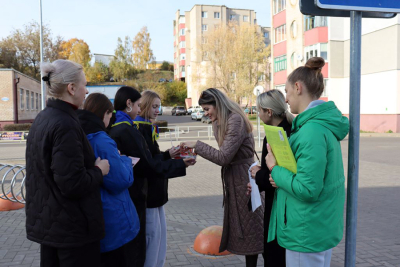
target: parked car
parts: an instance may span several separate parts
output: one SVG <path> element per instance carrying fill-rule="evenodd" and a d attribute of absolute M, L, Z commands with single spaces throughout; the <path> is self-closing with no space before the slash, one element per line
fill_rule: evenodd
<path fill-rule="evenodd" d="M 198 110 L 202 110 L 201 106 L 190 106 L 187 111 L 187 112 L 189 115 L 193 112 Z"/>
<path fill-rule="evenodd" d="M 184 108 L 186 107 L 181 106 L 177 106 L 173 108 L 171 112 L 171 115 L 186 115 L 187 113 L 186 109 Z"/>
<path fill-rule="evenodd" d="M 158 115 L 162 115 L 163 114 L 163 110 L 161 105 L 160 104 L 159 111 Z"/>
<path fill-rule="evenodd" d="M 210 117 L 208 116 L 203 115 L 202 119 L 201 117 L 201 122 L 204 123 L 211 124 L 212 122 Z"/>
<path fill-rule="evenodd" d="M 202 110 L 196 110 L 198 111 L 193 111 L 191 114 L 191 119 L 194 120 L 201 120 L 201 119 L 203 116 L 204 115 L 204 111 Z"/>
<path fill-rule="evenodd" d="M 167 82 L 167 80 L 163 78 L 159 79 L 159 82 Z"/>

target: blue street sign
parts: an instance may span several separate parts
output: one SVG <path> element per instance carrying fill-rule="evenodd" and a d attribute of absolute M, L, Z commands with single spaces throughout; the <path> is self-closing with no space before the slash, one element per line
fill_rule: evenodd
<path fill-rule="evenodd" d="M 400 13 L 400 0 L 315 0 L 316 5 L 321 8 L 326 9 L 346 10 L 359 11 L 366 11 L 385 12 L 389 12 Z"/>

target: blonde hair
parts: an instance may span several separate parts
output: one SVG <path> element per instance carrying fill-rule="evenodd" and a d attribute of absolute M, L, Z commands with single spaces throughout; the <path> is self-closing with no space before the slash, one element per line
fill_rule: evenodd
<path fill-rule="evenodd" d="M 146 119 L 150 119 L 150 114 L 152 106 L 154 99 L 161 99 L 157 93 L 153 91 L 147 90 L 142 93 L 141 101 L 141 111 L 139 115 L 144 118 Z"/>
<path fill-rule="evenodd" d="M 271 109 L 273 116 L 280 118 L 286 118 L 287 122 L 288 121 L 291 125 L 294 118 L 293 114 L 291 114 L 288 110 L 288 105 L 285 100 L 285 98 L 283 94 L 280 90 L 274 89 L 273 89 L 259 95 L 257 98 L 257 106 L 258 110 L 263 109 L 264 111 L 267 109 Z"/>
<path fill-rule="evenodd" d="M 42 78 L 46 82 L 47 94 L 51 97 L 58 98 L 62 96 L 66 89 L 68 84 L 72 83 L 76 83 L 80 81 L 83 70 L 81 65 L 71 61 L 59 59 L 51 63 L 47 62 L 40 65 L 41 70 Z"/>
<path fill-rule="evenodd" d="M 219 123 L 218 140 L 218 145 L 221 146 L 224 140 L 227 129 L 228 119 L 231 113 L 237 114 L 241 116 L 245 124 L 246 130 L 248 133 L 252 133 L 253 127 L 251 123 L 247 117 L 244 112 L 237 103 L 231 100 L 224 94 L 221 91 L 214 88 L 209 88 L 201 93 L 199 101 L 199 105 L 213 105 L 216 109 L 216 113 L 217 119 Z"/>

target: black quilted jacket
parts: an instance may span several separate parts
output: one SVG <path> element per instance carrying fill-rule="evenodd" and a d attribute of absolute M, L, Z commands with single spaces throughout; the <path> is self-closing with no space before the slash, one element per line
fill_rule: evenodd
<path fill-rule="evenodd" d="M 26 160 L 26 229 L 28 239 L 45 245 L 62 248 L 75 247 L 102 239 L 104 235 L 104 225 L 100 191 L 103 177 L 100 169 L 94 166 L 95 158 L 93 151 L 81 127 L 77 116 L 72 106 L 66 102 L 49 98 L 46 108 L 38 114 L 31 128 L 27 139 Z"/>

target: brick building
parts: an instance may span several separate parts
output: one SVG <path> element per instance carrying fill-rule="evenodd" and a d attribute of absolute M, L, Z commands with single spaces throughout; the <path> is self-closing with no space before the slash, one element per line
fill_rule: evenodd
<path fill-rule="evenodd" d="M 3 126 L 7 124 L 24 123 L 33 122 L 36 116 L 41 110 L 41 83 L 37 80 L 15 70 L 11 69 L 0 69 L 0 130 L 2 130 Z"/>

